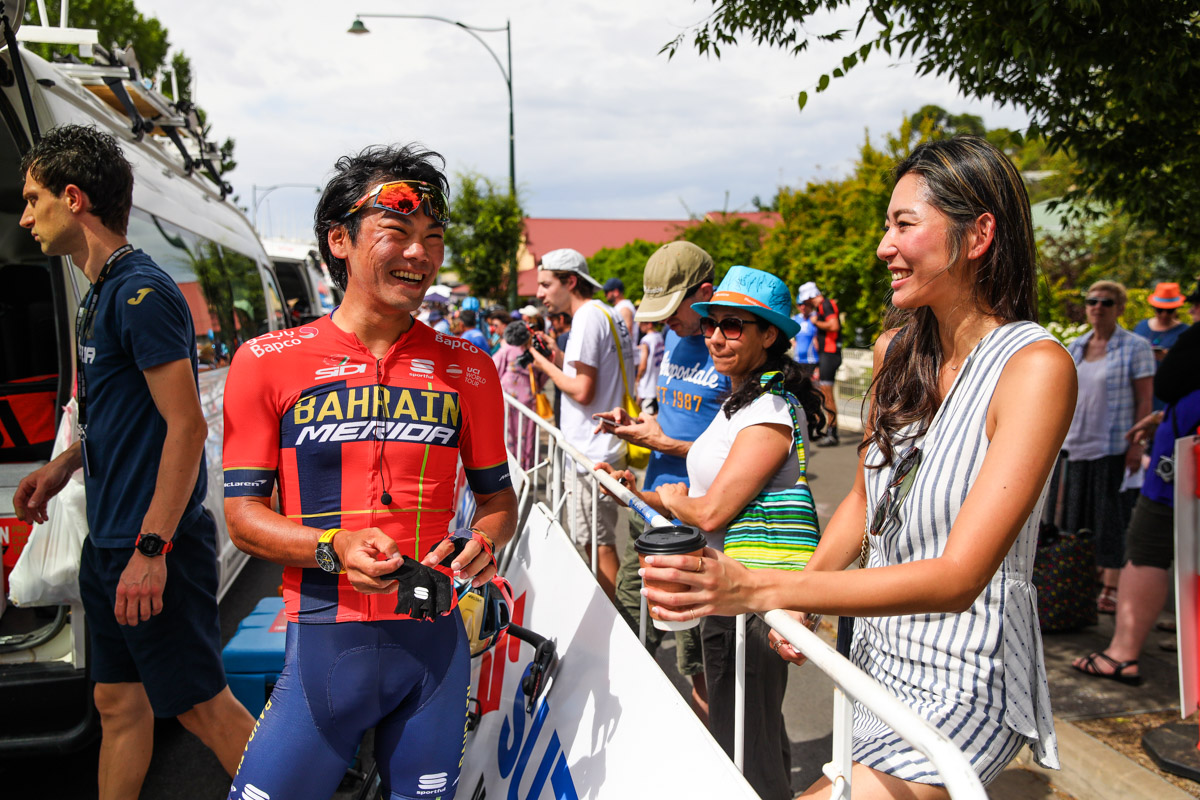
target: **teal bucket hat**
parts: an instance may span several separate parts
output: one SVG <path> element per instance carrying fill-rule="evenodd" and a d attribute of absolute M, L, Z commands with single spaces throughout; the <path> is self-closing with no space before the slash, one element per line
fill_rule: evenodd
<path fill-rule="evenodd" d="M 709 301 L 694 303 L 692 307 L 702 316 L 709 316 L 711 307 L 718 306 L 739 309 L 750 312 L 780 329 L 788 339 L 793 338 L 800 331 L 800 325 L 789 316 L 792 305 L 791 293 L 787 285 L 779 278 L 769 273 L 744 266 L 732 266 Z"/>

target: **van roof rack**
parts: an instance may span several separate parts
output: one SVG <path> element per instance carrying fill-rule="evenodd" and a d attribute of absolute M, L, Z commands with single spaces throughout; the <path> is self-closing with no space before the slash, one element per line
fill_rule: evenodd
<path fill-rule="evenodd" d="M 133 136 L 140 141 L 147 134 L 163 137 L 171 141 L 181 156 L 184 170 L 189 175 L 199 168 L 218 186 L 222 200 L 232 192 L 232 186 L 223 181 L 216 165 L 219 161 L 219 150 L 215 144 L 205 139 L 202 125 L 194 105 L 185 99 L 172 100 L 154 88 L 152 82 L 140 76 L 140 67 L 132 47 L 107 49 L 99 44 L 97 31 L 90 29 L 23 25 L 16 32 L 20 41 L 79 46 L 80 56 L 93 58 L 95 63 L 87 64 L 72 56 L 56 61 L 55 66 L 61 73 L 89 91 L 104 103 L 129 119 Z"/>

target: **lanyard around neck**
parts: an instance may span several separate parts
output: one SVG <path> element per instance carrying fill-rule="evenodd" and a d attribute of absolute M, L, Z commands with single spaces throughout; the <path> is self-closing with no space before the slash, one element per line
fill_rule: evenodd
<path fill-rule="evenodd" d="M 133 251 L 133 246 L 127 243 L 119 248 L 110 255 L 103 266 L 95 282 L 89 291 L 77 314 L 76 330 L 77 352 L 77 389 L 78 421 L 82 437 L 86 437 L 87 413 L 87 388 L 84 349 L 84 341 L 90 333 L 98 303 L 100 291 L 114 264 L 123 257 Z"/>

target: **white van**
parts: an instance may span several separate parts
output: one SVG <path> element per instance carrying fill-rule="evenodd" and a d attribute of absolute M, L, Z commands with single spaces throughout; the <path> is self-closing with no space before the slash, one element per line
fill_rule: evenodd
<path fill-rule="evenodd" d="M 65 123 L 91 124 L 116 136 L 133 166 L 135 182 L 128 238 L 175 278 L 191 309 L 197 334 L 201 401 L 209 426 L 207 507 L 217 523 L 222 596 L 248 559 L 229 540 L 224 517 L 222 480 L 223 390 L 229 361 L 238 344 L 268 331 L 289 327 L 284 297 L 266 254 L 248 220 L 227 196 L 229 190 L 211 168 L 212 145 L 202 141 L 197 127 L 126 65 L 100 66 L 78 63 L 49 63 L 21 47 L 18 67 L 8 46 L 0 51 L 0 536 L 7 572 L 29 529 L 16 520 L 12 502 L 19 480 L 48 459 L 61 410 L 74 392 L 73 320 L 88 284 L 82 272 L 65 258 L 47 258 L 18 222 L 24 206 L 19 161 L 31 142 L 31 114 L 41 132 Z M 81 608 L 25 609 L 8 605 L 0 619 L 0 756 L 67 751 L 88 743 L 95 731 L 87 671 L 83 617 Z M 18 38 L 60 41 L 95 32 L 54 33 L 26 27 Z M 29 95 L 21 95 L 21 65 Z"/>
<path fill-rule="evenodd" d="M 265 238 L 262 243 L 271 261 L 283 292 L 283 296 L 291 315 L 291 323 L 296 325 L 308 323 L 332 311 L 341 301 L 343 292 L 333 281 L 323 262 L 316 241 L 299 241 L 282 238 Z"/>

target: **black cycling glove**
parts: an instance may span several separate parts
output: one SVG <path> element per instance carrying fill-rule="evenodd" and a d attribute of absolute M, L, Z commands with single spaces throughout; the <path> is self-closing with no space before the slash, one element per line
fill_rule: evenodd
<path fill-rule="evenodd" d="M 413 559 L 405 558 L 398 569 L 381 577 L 382 580 L 397 580 L 399 584 L 395 612 L 405 614 L 416 620 L 426 620 L 450 613 L 454 607 L 454 594 L 451 579 L 446 573 L 438 569 L 426 566 Z"/>

